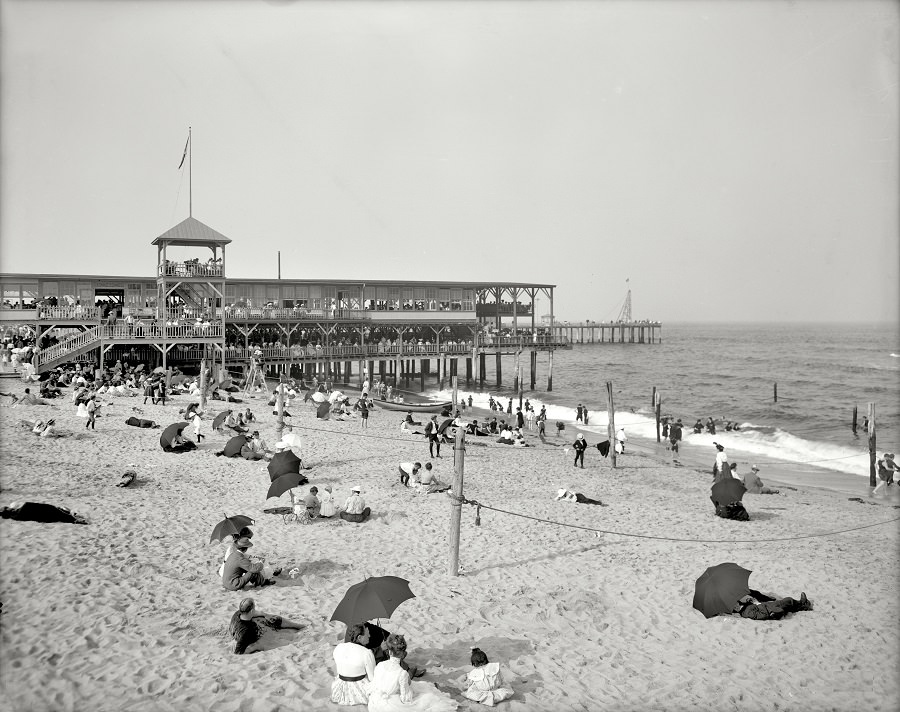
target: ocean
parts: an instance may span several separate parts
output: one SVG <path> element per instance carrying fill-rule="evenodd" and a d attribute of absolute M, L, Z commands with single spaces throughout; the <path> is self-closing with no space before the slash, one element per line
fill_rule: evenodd
<path fill-rule="evenodd" d="M 589 430 L 605 438 L 607 423 L 606 381 L 613 383 L 616 426 L 624 426 L 628 434 L 656 440 L 652 390 L 655 385 L 662 395 L 662 416 L 671 415 L 684 421 L 684 446 L 708 448 L 713 461 L 713 440 L 752 457 L 776 477 L 778 468 L 805 466 L 868 477 L 868 446 L 863 424 L 869 402 L 874 403 L 878 455 L 896 451 L 900 442 L 900 328 L 896 325 L 847 324 L 665 324 L 661 344 L 575 344 L 571 350 L 554 352 L 553 392 L 546 392 L 548 356 L 540 353 L 535 391 L 528 389 L 528 356 L 521 359 L 525 386 L 524 396 L 539 410 L 545 404 L 550 420 L 574 421 L 578 402 L 590 409 Z M 503 387 L 496 388 L 493 357 L 486 358 L 488 372 L 483 391 L 460 382 L 460 394 L 473 395 L 475 404 L 487 408 L 488 396 L 519 399 L 513 392 L 513 357 L 503 357 Z M 740 423 L 740 431 L 692 434 L 694 421 L 708 417 Z M 858 435 L 851 433 L 852 407 L 858 406 Z M 450 391 L 432 390 L 425 393 L 437 399 L 449 399 Z M 773 397 L 777 382 L 778 400 Z"/>

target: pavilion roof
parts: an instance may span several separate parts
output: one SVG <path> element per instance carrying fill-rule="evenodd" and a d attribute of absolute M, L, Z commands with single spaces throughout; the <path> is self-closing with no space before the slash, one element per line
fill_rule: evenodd
<path fill-rule="evenodd" d="M 231 240 L 193 217 L 189 217 L 173 227 L 152 241 L 152 245 L 169 244 L 188 246 L 204 246 L 209 247 L 228 244 Z"/>

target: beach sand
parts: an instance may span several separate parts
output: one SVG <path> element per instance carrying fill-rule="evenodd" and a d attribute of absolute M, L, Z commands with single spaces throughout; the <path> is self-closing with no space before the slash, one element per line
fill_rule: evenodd
<path fill-rule="evenodd" d="M 304 527 L 262 510 L 288 504 L 287 499 L 264 501 L 269 479 L 262 463 L 213 457 L 226 439 L 208 430 L 222 403 L 209 403 L 202 450 L 178 456 L 161 452 L 158 431 L 126 427 L 133 406 L 166 426 L 191 399 L 182 396 L 164 406 L 141 405 L 142 397 L 111 400 L 94 430 L 79 438 L 39 439 L 17 425 L 21 419 L 55 417 L 61 429 L 86 433 L 68 398 L 48 407 L 1 408 L 2 466 L 0 505 L 31 499 L 66 506 L 89 518 L 86 526 L 0 520 L 0 595 L 2 599 L 0 680 L 6 710 L 243 711 L 340 709 L 328 701 L 334 670 L 331 654 L 345 627 L 328 619 L 347 588 L 367 576 L 396 575 L 408 579 L 416 597 L 401 604 L 385 627 L 407 635 L 410 663 L 428 668 L 426 679 L 453 693 L 463 709 L 481 709 L 458 695 L 457 680 L 468 671 L 470 647 L 477 645 L 502 666 L 516 695 L 499 706 L 511 710 L 894 710 L 900 707 L 900 637 L 897 624 L 898 512 L 890 499 L 855 502 L 844 493 L 799 484 L 777 496 L 746 495 L 751 522 L 715 518 L 709 498 L 710 474 L 687 467 L 673 467 L 648 454 L 626 454 L 614 469 L 591 448 L 584 469 L 573 469 L 568 437 L 517 450 L 480 437 L 466 449 L 464 497 L 534 519 L 483 509 L 476 527 L 474 506 L 463 506 L 459 577 L 448 575 L 450 500 L 445 494 L 419 494 L 398 484 L 397 462 L 429 459 L 424 439 L 398 433 L 399 413 L 373 410 L 366 432 L 356 422 L 316 421 L 311 405 L 291 404 L 294 426 L 303 438 L 311 485 L 332 484 L 338 504 L 359 484 L 374 517 L 363 525 L 321 520 Z M 227 623 L 245 593 L 224 591 L 216 574 L 225 546 L 209 543 L 210 531 L 225 513 L 256 518 L 253 554 L 300 576 L 251 593 L 262 610 L 309 623 L 305 630 L 266 633 L 266 650 L 249 656 L 232 655 Z M 766 623 L 731 617 L 706 618 L 691 607 L 695 581 L 707 567 L 731 560 L 751 570 L 750 586 L 777 595 L 809 595 L 815 610 Z M 561 486 L 604 500 L 606 508 L 554 501 Z M 271 446 L 276 420 L 262 398 L 249 401 Z M 434 467 L 440 480 L 453 481 L 453 447 L 445 445 Z M 135 463 L 139 479 L 127 489 L 114 486 L 129 463 Z M 4 389 L 22 393 L 22 384 L 5 382 Z M 537 520 L 552 520 L 585 528 L 564 527 Z"/>

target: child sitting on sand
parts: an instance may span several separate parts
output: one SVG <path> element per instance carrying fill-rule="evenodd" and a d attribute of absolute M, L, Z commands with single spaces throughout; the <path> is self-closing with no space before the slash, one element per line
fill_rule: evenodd
<path fill-rule="evenodd" d="M 473 669 L 467 674 L 465 682 L 467 688 L 462 692 L 466 698 L 493 707 L 495 703 L 508 699 L 513 696 L 513 690 L 505 685 L 500 670 L 499 663 L 490 663 L 485 653 L 477 647 L 472 647 L 471 662 Z"/>

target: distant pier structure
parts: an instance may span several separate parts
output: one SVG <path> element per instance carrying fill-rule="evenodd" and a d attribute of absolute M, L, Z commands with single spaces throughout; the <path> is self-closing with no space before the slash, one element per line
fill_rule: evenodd
<path fill-rule="evenodd" d="M 571 343 L 649 343 L 662 343 L 662 322 L 646 320 L 632 320 L 632 293 L 629 287 L 618 317 L 615 321 L 603 322 L 587 321 L 574 323 L 570 322 L 557 322 L 552 325 L 554 337 L 567 339 Z"/>
<path fill-rule="evenodd" d="M 604 343 L 645 343 L 649 344 L 662 342 L 662 323 L 653 321 L 604 322 L 587 321 L 583 322 L 559 322 L 553 325 L 553 335 L 557 338 L 564 338 L 573 344 Z"/>

